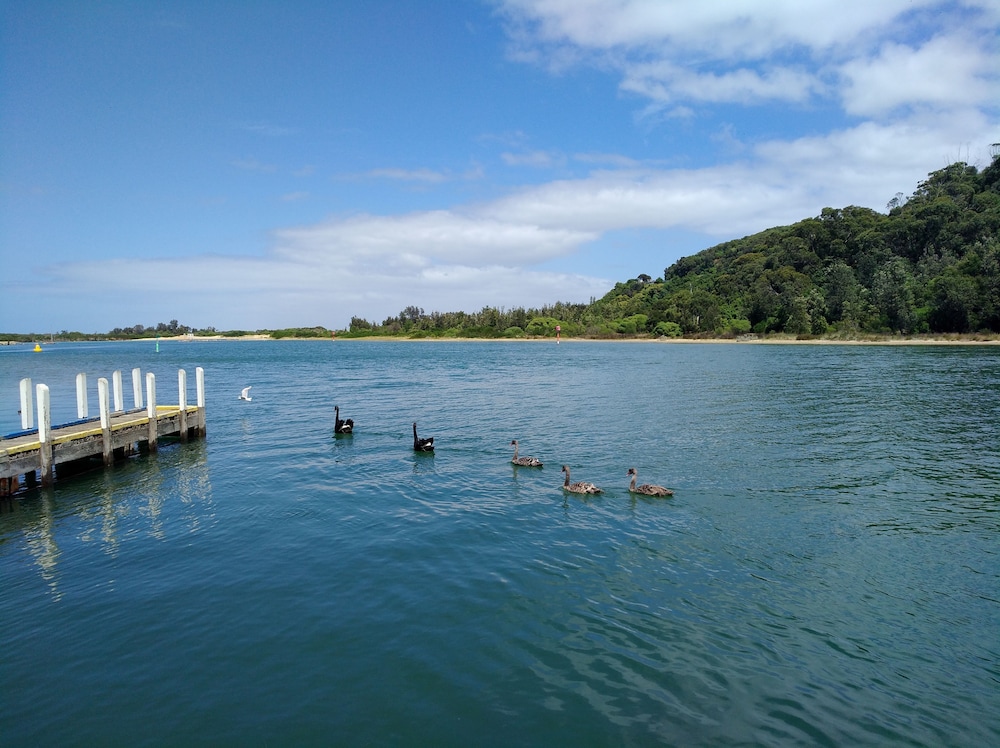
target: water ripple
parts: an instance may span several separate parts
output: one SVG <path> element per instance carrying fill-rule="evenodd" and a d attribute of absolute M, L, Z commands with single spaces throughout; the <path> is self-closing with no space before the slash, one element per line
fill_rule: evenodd
<path fill-rule="evenodd" d="M 150 743 L 148 725 L 169 725 L 159 743 L 327 743 L 336 735 L 358 744 L 511 745 L 992 745 L 999 741 L 1000 626 L 1000 490 L 1000 359 L 994 349 L 910 350 L 869 348 L 578 344 L 338 343 L 207 344 L 197 349 L 209 381 L 209 438 L 25 495 L 0 513 L 1 614 L 11 625 L 0 677 L 19 686 L 7 695 L 5 734 L 11 744 Z M 628 495 L 625 470 L 633 465 L 645 479 L 676 489 L 669 501 Z M 597 497 L 566 496 L 561 489 L 563 463 L 606 489 Z M 541 470 L 518 469 L 509 464 L 511 438 L 546 463 Z M 439 444 L 433 456 L 412 453 L 412 421 Z M 332 437 L 333 403 L 358 424 L 352 437 Z M 103 347 L 85 360 L 87 370 L 104 371 L 111 360 Z M 26 374 L 0 362 L 0 384 L 8 388 Z M 254 402 L 240 403 L 229 388 L 252 382 Z M 186 356 L 164 348 L 160 361 L 187 365 Z M 107 720 L 94 703 L 116 703 L 116 720 Z"/>

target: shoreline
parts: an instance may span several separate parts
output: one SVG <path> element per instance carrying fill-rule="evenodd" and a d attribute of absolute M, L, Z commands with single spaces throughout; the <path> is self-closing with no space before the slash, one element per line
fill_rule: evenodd
<path fill-rule="evenodd" d="M 699 344 L 759 346 L 764 345 L 797 345 L 890 346 L 900 347 L 915 346 L 1000 346 L 1000 337 L 986 338 L 974 335 L 950 337 L 936 336 L 890 337 L 892 336 L 851 339 L 827 338 L 802 339 L 783 337 L 739 339 L 733 338 L 634 338 L 606 339 L 571 337 L 564 337 L 558 340 L 550 337 L 514 338 L 425 337 L 387 336 L 302 338 L 292 337 L 274 338 L 266 334 L 250 334 L 241 336 L 189 336 L 185 335 L 153 338 L 137 338 L 128 340 L 80 341 L 37 341 L 44 346 L 67 342 L 81 343 L 100 342 L 215 342 L 219 341 L 250 342 L 272 341 L 277 342 L 297 341 L 330 343 L 360 341 L 419 343 L 453 342 L 481 343 L 485 342 L 551 344 L 579 344 L 586 343 L 695 345 Z M 0 346 L 34 346 L 35 342 L 25 342 L 0 340 Z"/>

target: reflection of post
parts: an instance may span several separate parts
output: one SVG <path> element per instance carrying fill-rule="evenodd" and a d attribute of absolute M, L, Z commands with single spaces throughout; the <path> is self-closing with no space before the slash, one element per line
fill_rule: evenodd
<path fill-rule="evenodd" d="M 142 386 L 141 377 L 141 370 L 138 368 L 133 368 L 132 373 L 134 408 L 140 410 L 143 406 Z"/>
<path fill-rule="evenodd" d="M 38 414 L 38 429 L 40 460 L 40 473 L 42 485 L 46 487 L 51 486 L 53 479 L 53 454 L 51 440 L 51 434 L 50 395 L 48 386 L 44 384 L 37 384 L 36 389 L 36 395 Z"/>
<path fill-rule="evenodd" d="M 199 421 L 198 432 L 199 436 L 204 437 L 206 433 L 205 396 L 204 368 L 200 367 L 196 367 L 196 391 L 197 403 L 199 410 Z"/>
<path fill-rule="evenodd" d="M 146 376 L 146 392 L 148 424 L 148 449 L 151 451 L 157 451 L 157 424 L 155 376 L 151 371 Z"/>
<path fill-rule="evenodd" d="M 21 421 L 22 429 L 27 430 L 33 428 L 34 422 L 32 386 L 32 380 L 29 378 L 25 378 L 20 381 Z"/>
<path fill-rule="evenodd" d="M 39 506 L 38 521 L 34 524 L 32 532 L 26 534 L 25 541 L 27 547 L 38 567 L 41 577 L 48 585 L 54 601 L 58 601 L 61 597 L 58 584 L 58 562 L 61 552 L 57 542 L 57 524 L 54 516 L 52 494 L 43 494 Z"/>
<path fill-rule="evenodd" d="M 556 325 L 557 340 L 557 344 L 559 344 L 560 340 L 561 327 L 560 325 Z"/>
<path fill-rule="evenodd" d="M 187 428 L 187 394 L 186 389 L 187 385 L 186 378 L 186 371 L 183 369 L 179 369 L 178 375 L 179 415 L 179 437 L 182 442 L 186 442 L 188 437 Z"/>
<path fill-rule="evenodd" d="M 113 457 L 110 417 L 110 408 L 109 385 L 107 378 L 98 378 L 98 387 L 100 420 L 102 432 L 102 449 L 103 465 L 110 466 L 113 462 Z"/>
<path fill-rule="evenodd" d="M 103 487 L 101 493 L 101 536 L 104 543 L 106 552 L 114 557 L 119 545 L 117 533 L 117 515 L 114 505 L 114 482 L 109 471 L 105 472 Z"/>
<path fill-rule="evenodd" d="M 86 373 L 78 373 L 76 379 L 77 403 L 78 419 L 89 418 L 89 409 L 86 385 Z"/>

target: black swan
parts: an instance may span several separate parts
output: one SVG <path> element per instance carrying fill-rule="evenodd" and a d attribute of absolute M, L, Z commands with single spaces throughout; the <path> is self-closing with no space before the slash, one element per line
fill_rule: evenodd
<path fill-rule="evenodd" d="M 642 484 L 636 486 L 637 472 L 634 467 L 628 469 L 627 475 L 631 475 L 631 480 L 629 488 L 629 492 L 652 496 L 663 497 L 668 496 L 672 496 L 674 492 L 670 489 L 661 486 L 650 484 Z"/>
<path fill-rule="evenodd" d="M 338 434 L 353 434 L 354 423 L 352 419 L 341 420 L 339 416 L 339 406 L 335 406 L 335 425 L 334 432 Z"/>
<path fill-rule="evenodd" d="M 413 448 L 415 451 L 426 452 L 434 451 L 434 438 L 418 438 L 417 431 L 417 425 L 415 421 L 413 424 Z"/>
<path fill-rule="evenodd" d="M 570 471 L 568 465 L 563 465 L 561 471 L 565 473 L 566 477 L 563 485 L 563 489 L 569 492 L 581 494 L 599 494 L 604 492 L 601 489 L 592 483 L 586 482 L 580 482 L 570 483 Z"/>
<path fill-rule="evenodd" d="M 542 467 L 543 463 L 536 458 L 532 457 L 518 457 L 518 440 L 512 440 L 510 445 L 514 446 L 514 454 L 512 460 L 511 459 L 512 464 L 519 466 L 538 467 Z"/>

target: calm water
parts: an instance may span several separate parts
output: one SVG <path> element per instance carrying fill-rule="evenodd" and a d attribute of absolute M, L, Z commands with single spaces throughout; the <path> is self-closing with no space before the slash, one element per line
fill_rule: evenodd
<path fill-rule="evenodd" d="M 0 745 L 703 745 L 999 745 L 1000 728 L 1000 349 L 563 343 L 224 342 L 136 343 L 0 348 L 0 434 L 18 430 L 18 380 L 25 375 L 51 386 L 55 421 L 75 419 L 75 374 L 86 371 L 96 412 L 96 378 L 123 370 L 156 373 L 159 400 L 176 402 L 176 371 L 206 370 L 208 437 L 0 503 L 0 619 L 5 626 L 0 668 Z M 670 500 L 631 498 L 625 473 L 632 465 L 641 479 L 675 488 Z M 606 489 L 601 497 L 563 496 L 559 467 Z M 516 469 L 509 464 L 512 437 L 546 466 Z M 358 424 L 353 437 L 332 439 L 333 404 Z M 411 451 L 412 421 L 439 447 L 433 456 Z M 252 403 L 236 397 L 250 383 Z"/>

